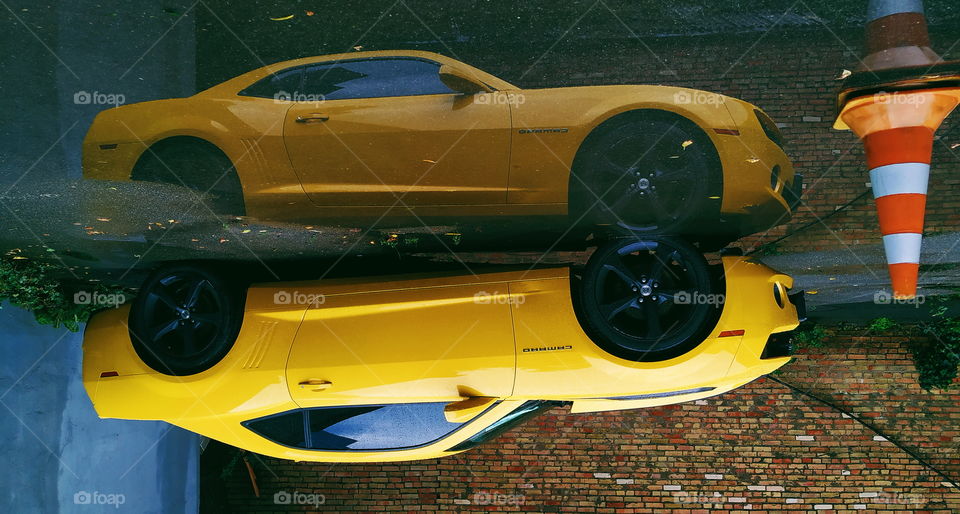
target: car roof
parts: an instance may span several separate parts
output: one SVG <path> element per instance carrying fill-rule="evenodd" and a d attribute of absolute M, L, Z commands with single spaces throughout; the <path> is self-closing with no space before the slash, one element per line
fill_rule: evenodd
<path fill-rule="evenodd" d="M 414 50 L 379 50 L 377 51 L 362 51 L 305 57 L 283 61 L 260 67 L 228 80 L 199 93 L 197 95 L 212 95 L 221 94 L 232 95 L 262 78 L 285 69 L 299 66 L 325 62 L 393 57 L 403 57 L 424 59 L 454 66 L 475 77 L 497 90 L 520 89 L 515 86 L 495 76 L 455 59 L 433 52 Z"/>

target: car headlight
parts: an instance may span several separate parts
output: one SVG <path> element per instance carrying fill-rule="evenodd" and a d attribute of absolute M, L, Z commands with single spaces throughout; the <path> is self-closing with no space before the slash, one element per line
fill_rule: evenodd
<path fill-rule="evenodd" d="M 782 148 L 785 140 L 781 131 L 772 118 L 771 118 L 765 113 L 759 109 L 754 109 L 754 112 L 763 130 L 769 139 Z"/>

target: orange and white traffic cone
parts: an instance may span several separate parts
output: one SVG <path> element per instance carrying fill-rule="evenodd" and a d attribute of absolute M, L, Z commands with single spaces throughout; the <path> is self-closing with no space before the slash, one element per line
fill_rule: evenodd
<path fill-rule="evenodd" d="M 921 0 L 871 0 L 868 10 L 868 53 L 857 73 L 848 78 L 840 98 L 840 113 L 834 127 L 838 129 L 852 129 L 864 143 L 894 297 L 913 298 L 916 294 L 926 199 L 934 133 L 946 117 L 960 102 L 960 88 L 948 80 L 956 73 L 954 63 L 944 63 L 930 48 Z M 929 73 L 934 68 L 947 71 L 938 75 Z M 889 86 L 894 92 L 883 92 Z"/>
<path fill-rule="evenodd" d="M 960 101 L 960 90 L 927 90 L 881 94 L 853 99 L 845 106 L 840 119 L 858 135 L 864 144 L 894 296 L 898 298 L 913 298 L 916 293 L 927 190 L 934 132 Z"/>

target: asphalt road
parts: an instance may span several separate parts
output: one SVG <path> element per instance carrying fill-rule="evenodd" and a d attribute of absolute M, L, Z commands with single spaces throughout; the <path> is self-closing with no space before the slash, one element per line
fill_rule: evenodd
<path fill-rule="evenodd" d="M 300 270 L 299 278 L 361 274 L 372 275 L 432 269 L 461 269 L 467 274 L 490 264 L 545 265 L 584 262 L 585 253 L 564 251 L 543 252 L 556 239 L 546 236 L 539 242 L 500 239 L 490 231 L 484 233 L 447 226 L 383 227 L 310 225 L 259 221 L 251 218 L 215 217 L 195 192 L 172 185 L 131 182 L 66 180 L 19 183 L 0 197 L 0 252 L 58 264 L 66 278 L 109 281 L 135 287 L 152 265 L 173 260 L 204 260 L 233 261 L 251 266 L 264 281 L 285 278 L 292 267 Z M 888 301 L 889 286 L 882 245 L 859 245 L 836 250 L 755 257 L 796 279 L 795 286 L 806 290 L 810 307 L 846 304 L 873 304 L 879 310 L 904 307 L 916 310 L 917 304 L 897 305 Z M 925 237 L 924 241 L 919 293 L 927 297 L 960 291 L 960 232 Z M 525 243 L 541 249 L 522 248 Z M 491 243 L 501 248 L 490 251 Z"/>

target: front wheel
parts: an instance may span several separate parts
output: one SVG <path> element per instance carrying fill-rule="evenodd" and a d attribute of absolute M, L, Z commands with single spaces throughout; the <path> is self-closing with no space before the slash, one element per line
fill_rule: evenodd
<path fill-rule="evenodd" d="M 244 293 L 233 287 L 218 275 L 200 266 L 180 265 L 162 269 L 152 274 L 145 282 L 131 308 L 129 329 L 135 351 L 146 364 L 160 373 L 178 376 L 195 374 L 210 368 L 225 356 L 235 341 L 242 321 Z"/>
<path fill-rule="evenodd" d="M 685 353 L 700 343 L 708 330 L 723 297 L 717 293 L 706 261 L 696 249 L 684 241 L 665 238 L 624 238 L 610 241 L 597 249 L 587 262 L 579 289 L 580 309 L 586 330 L 598 345 L 618 357 L 638 361 L 655 361 L 667 359 Z"/>
<path fill-rule="evenodd" d="M 684 120 L 665 118 L 632 116 L 610 122 L 593 135 L 576 159 L 571 184 L 571 211 L 589 224 L 616 227 L 621 233 L 638 234 L 683 234 L 697 231 L 696 221 L 716 218 L 719 212 L 722 175 L 711 141 L 699 128 Z"/>

